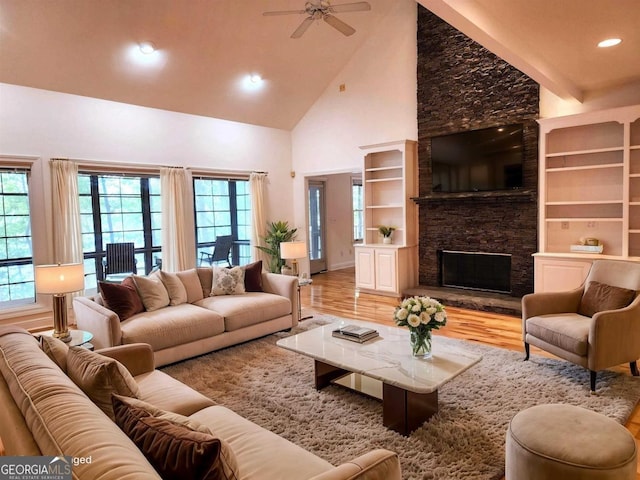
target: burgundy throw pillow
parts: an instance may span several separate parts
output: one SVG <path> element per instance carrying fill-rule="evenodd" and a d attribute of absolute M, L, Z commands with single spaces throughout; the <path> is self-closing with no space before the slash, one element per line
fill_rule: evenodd
<path fill-rule="evenodd" d="M 113 311 L 117 314 L 121 322 L 136 314 L 145 311 L 145 309 L 133 280 L 131 277 L 126 277 L 121 284 L 117 284 L 106 282 L 99 282 L 99 286 L 102 297 L 106 307 Z"/>
<path fill-rule="evenodd" d="M 626 307 L 634 300 L 636 293 L 634 290 L 626 289 L 609 285 L 594 281 L 591 281 L 583 295 L 578 311 L 579 314 L 591 317 L 601 311 L 610 310 L 614 310 Z"/>
<path fill-rule="evenodd" d="M 245 271 L 244 279 L 245 287 L 245 292 L 263 292 L 262 279 L 262 260 L 249 264 L 244 267 Z"/>
<path fill-rule="evenodd" d="M 127 405 L 116 396 L 112 396 L 112 401 L 116 423 L 120 428 L 137 446 L 164 480 L 182 480 L 186 479 L 213 480 L 225 478 L 220 458 L 221 444 L 220 440 L 208 434 L 199 432 L 169 420 L 151 416 L 149 412 L 131 405 Z"/>

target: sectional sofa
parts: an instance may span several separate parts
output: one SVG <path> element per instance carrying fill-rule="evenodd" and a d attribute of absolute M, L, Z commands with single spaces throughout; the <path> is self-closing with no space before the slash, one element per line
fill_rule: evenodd
<path fill-rule="evenodd" d="M 296 277 L 263 272 L 261 261 L 250 265 L 230 269 L 217 267 L 209 268 L 202 267 L 175 273 L 158 272 L 148 277 L 137 276 L 127 277 L 122 285 L 101 284 L 101 293 L 92 297 L 76 297 L 72 303 L 78 328 L 93 333 L 93 346 L 101 348 L 134 343 L 146 343 L 152 346 L 157 367 L 294 327 L 298 324 L 298 285 Z"/>
<path fill-rule="evenodd" d="M 69 348 L 57 339 L 43 336 L 40 341 L 26 331 L 16 327 L 3 326 L 0 332 L 0 433 L 7 455 L 65 457 L 72 465 L 73 478 L 79 480 L 143 480 L 165 478 L 220 478 L 230 480 L 347 480 L 399 480 L 401 476 L 398 458 L 394 453 L 383 449 L 371 451 L 336 467 L 305 450 L 247 420 L 154 368 L 153 352 L 147 344 L 129 344 L 94 352 L 78 347 Z"/>

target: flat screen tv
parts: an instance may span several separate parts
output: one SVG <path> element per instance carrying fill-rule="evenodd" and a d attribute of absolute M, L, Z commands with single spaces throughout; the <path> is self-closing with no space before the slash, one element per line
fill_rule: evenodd
<path fill-rule="evenodd" d="M 523 187 L 523 124 L 509 125 L 468 131 L 431 138 L 432 179 L 432 192 L 473 192 L 516 189 Z"/>

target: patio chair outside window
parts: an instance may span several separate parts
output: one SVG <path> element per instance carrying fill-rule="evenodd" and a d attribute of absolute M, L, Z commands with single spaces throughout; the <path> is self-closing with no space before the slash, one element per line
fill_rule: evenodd
<path fill-rule="evenodd" d="M 233 243 L 233 238 L 230 234 L 226 236 L 217 236 L 214 247 L 213 253 L 211 254 L 204 252 L 200 252 L 200 266 L 204 260 L 211 265 L 223 261 L 227 262 L 227 266 L 231 267 L 230 254 Z"/>
<path fill-rule="evenodd" d="M 133 242 L 129 242 L 125 243 L 114 243 L 106 245 L 106 259 L 104 263 L 104 277 L 106 280 L 108 276 L 118 274 L 137 274 L 137 269 L 135 255 L 135 246 Z"/>

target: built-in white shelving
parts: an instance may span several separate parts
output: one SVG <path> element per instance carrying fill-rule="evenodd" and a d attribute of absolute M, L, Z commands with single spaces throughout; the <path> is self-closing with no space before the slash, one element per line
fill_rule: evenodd
<path fill-rule="evenodd" d="M 364 243 L 355 246 L 356 266 L 356 285 L 358 289 L 399 296 L 404 289 L 417 284 L 417 208 L 411 198 L 418 195 L 417 179 L 417 145 L 415 141 L 404 140 L 360 147 L 364 153 L 363 170 L 364 205 Z M 383 244 L 383 239 L 378 230 L 380 226 L 395 227 L 391 244 Z"/>
<path fill-rule="evenodd" d="M 640 261 L 640 105 L 597 112 L 540 120 L 540 154 L 539 251 L 536 255 L 536 291 L 561 288 L 574 288 L 577 280 L 595 258 L 614 258 Z M 603 255 L 588 255 L 570 252 L 570 245 L 578 243 L 581 238 L 598 238 L 603 245 Z M 562 281 L 565 266 L 567 282 Z"/>

